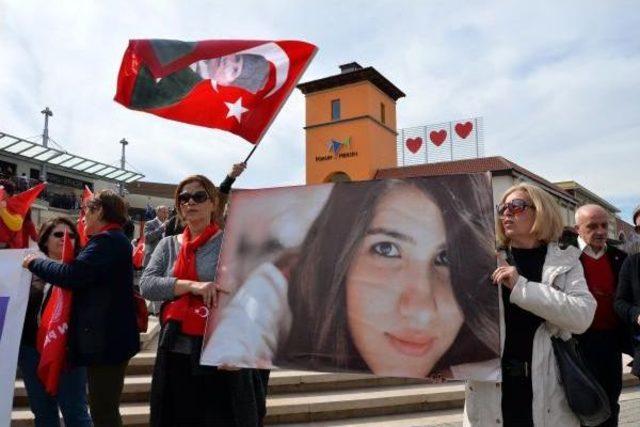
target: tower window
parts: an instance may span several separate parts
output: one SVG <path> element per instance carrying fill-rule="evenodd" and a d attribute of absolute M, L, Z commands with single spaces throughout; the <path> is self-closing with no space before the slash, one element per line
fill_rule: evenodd
<path fill-rule="evenodd" d="M 384 124 L 385 124 L 386 120 L 385 110 L 385 106 L 384 103 L 380 103 L 380 111 L 381 123 Z"/>
<path fill-rule="evenodd" d="M 336 99 L 331 101 L 331 120 L 339 120 L 340 118 L 341 111 L 340 110 L 340 100 Z"/>

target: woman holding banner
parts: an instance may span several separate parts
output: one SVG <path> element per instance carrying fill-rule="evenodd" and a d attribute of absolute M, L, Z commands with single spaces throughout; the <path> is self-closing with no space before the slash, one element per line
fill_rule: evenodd
<path fill-rule="evenodd" d="M 217 222 L 223 208 L 218 191 L 209 179 L 201 175 L 193 175 L 182 180 L 175 191 L 175 203 L 179 217 L 187 225 L 181 235 L 165 237 L 157 246 L 141 279 L 141 293 L 146 299 L 164 302 L 161 314 L 162 329 L 152 381 L 150 425 L 155 426 L 197 425 L 202 426 L 243 426 L 252 427 L 260 425 L 266 411 L 266 379 L 256 370 L 226 370 L 199 365 L 202 339 L 208 314 L 217 308 L 219 295 L 227 291 L 213 282 L 222 239 L 222 231 Z"/>
<path fill-rule="evenodd" d="M 92 425 L 88 410 L 86 393 L 87 381 L 86 367 L 73 367 L 61 373 L 57 397 L 50 396 L 37 375 L 37 370 L 40 358 L 36 345 L 36 337 L 41 309 L 45 304 L 50 286 L 34 275 L 32 279 L 26 315 L 21 341 L 18 363 L 26 389 L 30 407 L 35 417 L 35 426 L 60 426 L 58 408 L 62 413 L 65 425 L 83 427 Z M 79 252 L 79 246 L 76 242 L 77 230 L 74 223 L 68 217 L 56 217 L 44 223 L 39 232 L 38 245 L 41 252 L 54 261 L 60 261 L 62 257 L 64 232 L 68 233 L 69 237 L 74 243 L 74 251 L 77 256 Z"/>
<path fill-rule="evenodd" d="M 570 247 L 562 251 L 556 243 L 562 232 L 562 218 L 557 204 L 544 190 L 529 184 L 519 184 L 506 190 L 497 208 L 498 216 L 496 226 L 498 243 L 506 250 L 492 276 L 493 282 L 502 287 L 505 326 L 502 362 L 502 383 L 472 382 L 467 383 L 465 410 L 465 425 L 485 425 L 489 422 L 506 425 L 580 426 L 579 422 L 568 406 L 551 343 L 551 337 L 569 338 L 572 333 L 582 333 L 590 326 L 595 312 L 596 302 L 587 287 L 579 257 L 579 250 Z"/>
<path fill-rule="evenodd" d="M 116 427 L 122 425 L 119 409 L 120 397 L 124 383 L 125 371 L 129 361 L 139 350 L 139 341 L 133 292 L 132 246 L 121 228 L 127 221 L 127 203 L 112 190 L 102 190 L 87 202 L 84 220 L 86 234 L 91 236 L 87 245 L 73 262 L 66 264 L 40 258 L 36 255 L 26 255 L 22 265 L 46 282 L 74 291 L 69 328 L 69 358 L 71 364 L 87 367 L 90 411 L 95 426 Z"/>

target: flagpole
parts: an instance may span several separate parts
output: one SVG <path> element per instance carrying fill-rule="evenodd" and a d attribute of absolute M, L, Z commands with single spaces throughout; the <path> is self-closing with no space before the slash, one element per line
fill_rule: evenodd
<path fill-rule="evenodd" d="M 253 148 L 247 156 L 243 162 L 246 165 L 248 161 L 251 157 L 256 149 L 258 145 L 259 144 L 255 144 Z"/>

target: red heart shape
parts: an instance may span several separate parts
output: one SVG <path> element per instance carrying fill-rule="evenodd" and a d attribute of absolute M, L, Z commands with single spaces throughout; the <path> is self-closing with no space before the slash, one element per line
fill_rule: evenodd
<path fill-rule="evenodd" d="M 430 132 L 430 139 L 433 143 L 435 145 L 439 147 L 446 140 L 447 136 L 447 131 L 443 129 L 437 132 L 435 131 Z"/>
<path fill-rule="evenodd" d="M 418 137 L 414 138 L 408 138 L 405 143 L 407 147 L 411 152 L 415 154 L 420 148 L 422 145 L 423 141 L 421 137 Z"/>
<path fill-rule="evenodd" d="M 465 139 L 471 132 L 473 128 L 473 124 L 471 122 L 467 122 L 463 124 L 460 123 L 456 124 L 455 129 L 456 132 L 460 138 Z"/>

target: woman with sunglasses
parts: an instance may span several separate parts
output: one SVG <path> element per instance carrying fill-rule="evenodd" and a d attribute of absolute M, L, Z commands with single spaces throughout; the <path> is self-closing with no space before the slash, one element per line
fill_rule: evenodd
<path fill-rule="evenodd" d="M 71 365 L 87 367 L 88 386 L 91 417 L 95 426 L 117 427 L 122 425 L 119 407 L 126 368 L 130 359 L 139 351 L 139 341 L 133 292 L 132 246 L 121 228 L 127 222 L 127 206 L 125 200 L 110 190 L 102 190 L 87 202 L 84 220 L 85 230 L 90 239 L 73 262 L 66 264 L 41 258 L 32 254 L 26 256 L 22 265 L 47 282 L 74 291 L 69 328 L 68 352 Z"/>
<path fill-rule="evenodd" d="M 238 370 L 223 370 L 199 364 L 204 330 L 209 313 L 217 308 L 219 295 L 227 291 L 214 282 L 218 258 L 222 241 L 222 232 L 218 223 L 223 208 L 218 191 L 209 179 L 201 175 L 193 175 L 182 180 L 176 189 L 175 204 L 180 220 L 186 225 L 181 235 L 166 237 L 159 242 L 143 274 L 140 285 L 142 296 L 153 301 L 164 301 L 160 316 L 162 328 L 152 382 L 150 425 L 155 426 L 195 425 L 200 426 L 259 426 L 266 411 L 266 380 L 259 371 L 246 369 Z"/>
<path fill-rule="evenodd" d="M 38 277 L 34 275 L 32 279 L 26 316 L 21 341 L 18 363 L 24 382 L 30 406 L 35 418 L 35 426 L 60 426 L 58 410 L 60 409 L 66 426 L 92 426 L 88 410 L 86 393 L 87 381 L 86 367 L 73 367 L 61 373 L 57 397 L 49 396 L 37 375 L 37 370 L 40 360 L 40 356 L 36 348 L 36 338 L 41 310 L 44 306 L 51 288 Z M 62 260 L 63 238 L 66 231 L 74 244 L 74 251 L 77 256 L 80 247 L 76 244 L 77 231 L 74 223 L 66 217 L 56 217 L 44 223 L 39 231 L 38 245 L 41 252 L 54 261 Z"/>
<path fill-rule="evenodd" d="M 507 189 L 497 207 L 496 233 L 499 245 L 504 251 L 499 255 L 498 267 L 492 275 L 493 282 L 502 288 L 502 297 L 504 308 L 504 338 L 502 358 L 502 384 L 470 381 L 467 385 L 465 408 L 465 425 L 485 425 L 489 422 L 510 426 L 579 426 L 580 422 L 569 408 L 561 382 L 551 342 L 552 335 L 565 339 L 583 332 L 590 326 L 595 312 L 596 302 L 587 287 L 577 248 L 570 247 L 562 251 L 556 243 L 562 232 L 562 219 L 558 205 L 548 193 L 538 187 L 528 184 L 520 184 Z"/>

